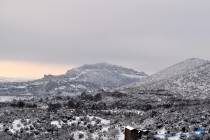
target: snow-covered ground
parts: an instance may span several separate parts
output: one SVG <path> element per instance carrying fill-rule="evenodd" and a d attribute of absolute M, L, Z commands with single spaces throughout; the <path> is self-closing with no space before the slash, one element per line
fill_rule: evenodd
<path fill-rule="evenodd" d="M 77 126 L 81 128 L 87 128 L 88 125 L 97 126 L 94 128 L 98 128 L 92 133 L 90 133 L 88 129 L 88 131 L 84 130 L 76 130 L 72 132 L 71 133 L 75 140 L 85 140 L 90 137 L 94 138 L 92 139 L 95 140 L 101 138 L 104 140 L 109 140 L 109 138 L 113 137 L 114 135 L 116 140 L 124 140 L 124 135 L 120 127 L 116 126 L 114 128 L 111 124 L 110 120 L 105 119 L 100 117 L 94 116 L 75 116 L 74 118 L 70 120 L 66 123 L 60 120 L 54 120 L 50 122 L 51 125 L 56 127 L 59 129 L 61 129 L 64 124 L 71 126 L 79 125 Z M 36 130 L 34 126 L 32 125 L 36 122 L 33 120 L 33 121 L 29 119 L 15 119 L 9 126 L 9 131 L 14 134 L 17 132 L 20 132 L 22 128 L 23 129 L 28 128 L 28 129 L 27 133 L 31 133 L 30 129 L 31 127 L 35 130 Z M 2 123 L 0 123 L 0 131 L 3 131 L 4 129 L 4 124 Z"/>
<path fill-rule="evenodd" d="M 132 110 L 124 109 L 116 109 L 112 110 L 101 110 L 104 112 L 119 113 L 132 113 L 140 115 L 144 114 L 144 112 L 139 110 L 131 109 Z"/>
<path fill-rule="evenodd" d="M 189 133 L 191 132 L 185 132 L 187 133 L 182 132 L 178 132 L 173 134 L 172 136 L 172 134 L 167 132 L 165 128 L 163 128 L 157 131 L 157 135 L 155 135 L 155 137 L 163 140 L 167 139 L 170 140 L 180 140 L 184 139 L 181 137 L 188 138 L 189 138 L 193 135 L 195 135 L 199 137 L 203 135 L 204 131 L 201 129 L 197 129 L 199 130 Z"/>
<path fill-rule="evenodd" d="M 0 123 L 0 132 L 4 131 L 3 130 L 3 125 L 4 124 Z"/>
<path fill-rule="evenodd" d="M 99 137 L 103 138 L 103 140 L 108 140 L 110 136 L 109 135 L 116 132 L 119 132 L 117 133 L 116 134 L 116 140 L 122 140 L 124 139 L 124 135 L 120 128 L 119 127 L 113 128 L 111 128 L 110 120 L 107 120 L 99 117 L 93 116 L 76 116 L 78 117 L 74 117 L 74 119 L 68 121 L 67 123 L 68 125 L 72 125 L 76 124 L 85 127 L 87 127 L 88 124 L 91 124 L 93 126 L 97 125 L 103 127 L 99 130 L 96 130 L 94 133 L 90 134 L 93 139 L 99 139 Z M 87 133 L 86 131 L 76 131 L 71 133 L 73 134 L 73 135 L 76 140 L 80 139 L 79 138 L 79 135 L 81 134 L 84 136 L 81 139 L 81 140 L 86 139 L 88 134 Z M 61 128 L 63 124 L 66 124 L 60 120 L 55 120 L 51 122 L 51 125 L 53 125 L 57 127 L 57 128 Z M 104 134 L 101 136 L 99 136 L 99 134 Z M 85 121 L 84 119 L 88 119 L 88 122 L 87 120 Z"/>
<path fill-rule="evenodd" d="M 14 100 L 14 99 L 17 100 L 28 100 L 32 98 L 32 96 L 0 96 L 0 102 L 10 102 Z"/>
<path fill-rule="evenodd" d="M 58 121 L 52 121 L 51 124 L 52 125 L 56 126 L 58 128 L 62 128 L 62 122 Z"/>

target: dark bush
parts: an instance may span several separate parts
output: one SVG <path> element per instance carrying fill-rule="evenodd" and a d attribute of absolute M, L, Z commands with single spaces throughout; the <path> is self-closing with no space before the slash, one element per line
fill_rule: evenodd
<path fill-rule="evenodd" d="M 143 106 L 142 105 L 142 110 L 147 111 L 152 109 L 152 105 L 148 104 Z"/>
<path fill-rule="evenodd" d="M 84 134 L 80 133 L 79 135 L 79 139 L 80 139 L 84 138 Z"/>
<path fill-rule="evenodd" d="M 58 100 L 62 100 L 64 98 L 61 96 L 55 96 L 55 99 Z"/>
<path fill-rule="evenodd" d="M 69 99 L 66 105 L 68 108 L 76 108 L 76 104 L 77 104 L 73 99 Z"/>
<path fill-rule="evenodd" d="M 43 98 L 40 98 L 39 101 L 41 104 L 43 102 Z"/>
<path fill-rule="evenodd" d="M 25 102 L 20 100 L 16 101 L 18 100 L 15 100 L 11 102 L 11 106 L 14 107 L 22 108 L 25 107 Z"/>
<path fill-rule="evenodd" d="M 87 92 L 83 92 L 80 97 L 82 100 L 90 100 L 88 101 L 94 100 L 94 97 L 90 94 L 85 93 Z"/>
<path fill-rule="evenodd" d="M 95 102 L 93 105 L 92 103 L 91 109 L 94 110 L 103 110 L 107 109 L 107 107 L 105 103 L 98 103 L 96 104 Z"/>
<path fill-rule="evenodd" d="M 48 106 L 48 111 L 53 112 L 57 112 L 57 110 L 58 110 L 62 107 L 61 103 L 49 103 Z"/>
<path fill-rule="evenodd" d="M 94 96 L 94 101 L 101 101 L 102 99 L 102 95 L 99 93 Z"/>
<path fill-rule="evenodd" d="M 84 103 L 82 102 L 77 102 L 76 104 L 76 108 L 79 109 L 85 109 L 86 108 Z"/>
<path fill-rule="evenodd" d="M 33 103 L 26 103 L 25 106 L 27 108 L 37 108 L 37 104 Z"/>
<path fill-rule="evenodd" d="M 122 92 L 115 91 L 115 92 L 108 93 L 113 97 L 120 98 L 128 96 L 124 93 L 120 93 Z"/>

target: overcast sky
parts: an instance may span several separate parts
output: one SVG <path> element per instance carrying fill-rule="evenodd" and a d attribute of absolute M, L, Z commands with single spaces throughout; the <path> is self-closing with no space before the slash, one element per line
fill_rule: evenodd
<path fill-rule="evenodd" d="M 18 64 L 23 63 L 39 64 L 49 66 L 60 67 L 60 71 L 87 63 L 106 62 L 134 68 L 140 71 L 144 71 L 150 74 L 162 69 L 170 65 L 188 58 L 195 57 L 210 59 L 210 0 L 0 0 L 0 61 L 14 63 Z M 54 73 L 53 68 L 51 73 Z"/>

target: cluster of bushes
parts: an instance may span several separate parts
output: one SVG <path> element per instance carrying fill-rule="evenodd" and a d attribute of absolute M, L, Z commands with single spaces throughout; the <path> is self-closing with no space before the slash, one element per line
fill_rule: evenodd
<path fill-rule="evenodd" d="M 94 110 L 106 110 L 107 108 L 107 107 L 106 103 L 94 103 L 93 105 L 92 103 L 91 109 Z"/>
<path fill-rule="evenodd" d="M 82 100 L 97 101 L 95 102 L 100 101 L 102 100 L 102 95 L 99 93 L 95 95 L 88 94 L 85 92 L 83 92 L 80 97 Z"/>
<path fill-rule="evenodd" d="M 37 108 L 37 104 L 33 103 L 31 103 L 21 100 L 13 100 L 10 104 L 10 106 L 20 108 L 25 108 L 23 107 L 28 108 Z"/>
<path fill-rule="evenodd" d="M 49 103 L 48 106 L 48 111 L 53 112 L 58 112 L 56 111 L 62 108 L 62 107 L 61 103 L 57 102 L 53 103 Z"/>
<path fill-rule="evenodd" d="M 127 94 L 116 91 L 107 93 L 106 94 L 113 97 L 120 98 L 128 96 Z"/>

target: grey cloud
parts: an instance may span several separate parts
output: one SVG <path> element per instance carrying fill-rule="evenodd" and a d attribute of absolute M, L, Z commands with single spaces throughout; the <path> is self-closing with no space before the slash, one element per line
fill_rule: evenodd
<path fill-rule="evenodd" d="M 90 0 L 86 1 L 80 0 L 20 0 L 0 0 L 0 59 L 32 61 L 47 63 L 82 64 L 86 63 L 107 62 L 128 66 L 151 73 L 163 68 L 178 61 L 191 57 L 199 57 L 209 59 L 210 43 L 210 21 L 209 17 L 210 13 L 210 1 L 206 0 L 151 0 L 134 0 L 130 1 L 126 0 Z"/>

